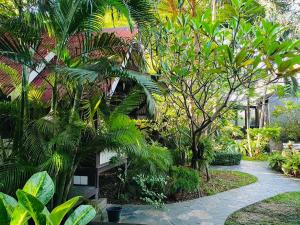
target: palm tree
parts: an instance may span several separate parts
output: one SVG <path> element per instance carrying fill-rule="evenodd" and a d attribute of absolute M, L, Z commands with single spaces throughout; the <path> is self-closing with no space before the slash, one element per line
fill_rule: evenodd
<path fill-rule="evenodd" d="M 102 19 L 107 9 L 114 8 L 128 19 L 129 26 L 132 30 L 136 24 L 140 30 L 147 28 L 153 20 L 151 6 L 147 0 L 114 1 L 92 0 L 51 0 L 47 1 L 31 1 L 27 4 L 22 5 L 15 3 L 16 14 L 12 16 L 0 15 L 3 19 L 0 23 L 0 54 L 22 64 L 23 68 L 22 80 L 21 111 L 20 118 L 26 118 L 26 104 L 28 97 L 28 72 L 36 67 L 35 57 L 38 53 L 42 35 L 46 32 L 54 41 L 54 46 L 51 50 L 56 56 L 55 63 L 46 65 L 53 72 L 48 81 L 52 86 L 52 102 L 49 114 L 31 121 L 22 119 L 22 126 L 20 130 L 19 145 L 24 151 L 18 151 L 8 160 L 1 165 L 0 172 L 2 189 L 9 190 L 19 186 L 31 174 L 37 170 L 47 169 L 57 182 L 57 187 L 54 205 L 58 204 L 66 199 L 72 181 L 72 177 L 82 157 L 86 155 L 88 150 L 99 151 L 105 148 L 118 149 L 124 149 L 130 152 L 141 149 L 142 137 L 128 118 L 118 115 L 137 105 L 132 100 L 138 100 L 145 94 L 150 109 L 153 109 L 152 93 L 159 93 L 158 89 L 148 76 L 133 71 L 120 69 L 119 63 L 124 57 L 128 45 L 114 35 L 101 33 Z M 136 91 L 128 97 L 128 101 L 121 105 L 113 115 L 106 117 L 99 115 L 105 115 L 103 111 L 108 111 L 104 92 L 102 92 L 92 109 L 88 120 L 81 114 L 87 110 L 81 108 L 83 98 L 82 94 L 94 83 L 110 80 L 115 77 L 134 80 L 136 84 Z M 68 47 L 70 39 L 77 40 L 78 53 L 72 53 Z M 59 87 L 64 88 L 71 97 L 65 96 L 66 101 L 59 99 Z M 97 128 L 91 125 L 96 112 L 98 116 Z M 93 148 L 89 147 L 88 143 L 94 143 Z M 59 102 L 66 104 L 60 108 Z M 106 110 L 98 110 L 106 105 Z M 101 52 L 100 56 L 92 55 Z M 96 146 L 101 143 L 100 147 Z"/>

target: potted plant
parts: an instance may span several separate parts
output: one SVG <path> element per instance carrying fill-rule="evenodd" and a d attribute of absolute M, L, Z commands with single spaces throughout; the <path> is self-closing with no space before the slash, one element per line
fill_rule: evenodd
<path fill-rule="evenodd" d="M 117 223 L 121 220 L 120 219 L 121 214 L 122 208 L 123 207 L 114 206 L 110 207 L 106 209 L 108 217 L 108 221 L 111 222 Z"/>

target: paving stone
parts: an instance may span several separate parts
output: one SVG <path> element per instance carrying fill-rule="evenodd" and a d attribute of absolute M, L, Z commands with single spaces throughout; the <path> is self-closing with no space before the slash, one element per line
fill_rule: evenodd
<path fill-rule="evenodd" d="M 170 204 L 166 205 L 166 208 L 157 210 L 149 206 L 135 205 L 127 205 L 123 206 L 124 210 L 122 214 L 123 215 L 122 222 L 133 223 L 133 222 L 145 224 L 166 225 L 223 225 L 228 216 L 235 211 L 246 206 L 281 193 L 293 191 L 300 191 L 300 179 L 289 178 L 279 173 L 270 170 L 265 162 L 260 162 L 242 161 L 240 165 L 236 166 L 221 166 L 215 167 L 216 169 L 229 170 L 234 170 L 248 173 L 257 177 L 258 181 L 253 184 L 214 195 L 184 202 Z"/>

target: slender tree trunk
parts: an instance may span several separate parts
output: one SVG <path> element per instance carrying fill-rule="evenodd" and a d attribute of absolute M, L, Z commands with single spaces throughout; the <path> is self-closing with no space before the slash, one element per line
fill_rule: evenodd
<path fill-rule="evenodd" d="M 205 163 L 205 167 L 206 175 L 207 182 L 210 181 L 211 177 L 209 171 L 208 165 L 209 164 Z"/>
<path fill-rule="evenodd" d="M 248 94 L 247 98 L 246 119 L 246 129 L 247 137 L 248 149 L 248 153 L 250 157 L 254 156 L 252 154 L 251 142 L 250 133 L 249 134 L 250 130 L 249 131 L 250 127 L 250 97 Z"/>
<path fill-rule="evenodd" d="M 211 4 L 213 5 L 211 5 L 212 9 L 212 21 L 215 21 L 216 20 L 217 8 L 217 0 L 212 0 Z"/>
<path fill-rule="evenodd" d="M 52 90 L 52 95 L 51 108 L 50 112 L 51 112 L 55 114 L 57 109 L 58 93 L 58 78 L 56 73 L 55 72 L 54 79 L 54 84 Z"/>
<path fill-rule="evenodd" d="M 22 76 L 21 93 L 20 112 L 19 116 L 17 138 L 16 137 L 17 141 L 16 147 L 20 150 L 22 147 L 22 143 L 24 131 L 24 124 L 26 123 L 28 114 L 28 80 L 29 70 L 27 66 L 23 65 L 22 68 Z"/>
<path fill-rule="evenodd" d="M 194 169 L 197 169 L 198 155 L 198 142 L 196 134 L 192 133 L 192 144 L 191 148 L 192 152 L 191 167 Z"/>
<path fill-rule="evenodd" d="M 66 183 L 67 176 L 67 172 L 61 172 L 61 174 L 60 172 L 56 178 L 56 194 L 54 202 L 54 207 L 60 204 L 61 204 L 61 203 L 63 199 L 64 191 Z"/>
<path fill-rule="evenodd" d="M 74 163 L 70 172 L 67 176 L 66 180 L 66 184 L 64 189 L 63 198 L 63 202 L 65 202 L 66 201 L 71 188 L 73 183 L 73 177 L 78 166 L 78 163 Z"/>
<path fill-rule="evenodd" d="M 76 90 L 75 96 L 72 109 L 71 112 L 70 120 L 71 120 L 70 122 L 76 118 L 78 110 L 79 107 L 82 94 L 82 85 L 80 84 L 78 84 Z"/>

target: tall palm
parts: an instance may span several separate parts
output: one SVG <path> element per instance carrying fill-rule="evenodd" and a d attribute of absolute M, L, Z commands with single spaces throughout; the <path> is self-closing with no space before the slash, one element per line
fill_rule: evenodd
<path fill-rule="evenodd" d="M 111 1 L 96 0 L 92 1 L 82 0 L 51 0 L 40 3 L 32 1 L 29 12 L 23 9 L 18 13 L 26 18 L 30 15 L 30 23 L 22 24 L 18 22 L 19 14 L 12 17 L 5 17 L 5 21 L 10 22 L 1 24 L 2 34 L 0 41 L 0 54 L 20 63 L 26 68 L 34 69 L 35 63 L 34 57 L 38 52 L 38 44 L 40 44 L 40 38 L 46 31 L 55 43 L 54 48 L 49 49 L 56 54 L 56 62 L 48 67 L 53 73 L 49 81 L 53 89 L 51 110 L 49 114 L 31 122 L 26 123 L 25 138 L 19 139 L 26 142 L 22 145 L 25 151 L 15 155 L 1 166 L 0 171 L 3 188 L 16 187 L 33 171 L 46 168 L 56 179 L 59 189 L 56 193 L 56 200 L 55 204 L 65 200 L 72 180 L 72 175 L 77 167 L 89 138 L 95 138 L 103 141 L 103 146 L 108 146 L 118 150 L 122 144 L 126 149 L 131 149 L 139 143 L 139 135 L 128 136 L 128 123 L 124 120 L 124 127 L 113 126 L 113 121 L 120 122 L 117 116 L 109 118 L 111 122 L 104 123 L 102 127 L 105 130 L 94 132 L 90 127 L 90 120 L 87 124 L 80 115 L 80 107 L 83 93 L 86 89 L 87 85 L 99 81 L 109 80 L 114 77 L 120 77 L 126 79 L 133 79 L 139 88 L 147 96 L 149 104 L 153 110 L 153 93 L 159 93 L 158 89 L 149 77 L 136 72 L 120 69 L 118 64 L 124 57 L 124 52 L 128 47 L 123 41 L 113 35 L 101 33 L 102 19 L 107 9 L 113 7 L 127 18 L 132 30 L 135 22 L 140 29 L 148 25 L 152 20 L 151 6 L 146 0 L 142 1 L 134 0 L 124 2 L 119 0 Z M 58 89 L 63 86 L 66 90 L 70 84 L 74 85 L 70 88 L 72 97 L 67 100 L 71 103 L 59 108 Z M 19 33 L 17 29 L 13 34 L 8 31 L 12 28 L 11 20 L 15 22 L 20 29 L 24 27 L 31 31 L 29 24 L 34 28 L 32 32 Z M 72 53 L 68 47 L 70 40 L 77 40 L 78 53 Z M 118 128 L 114 135 L 105 135 L 110 130 L 110 126 Z M 14 36 L 20 43 L 17 47 L 13 43 L 8 45 Z M 24 89 L 28 86 L 28 80 L 25 80 Z M 119 138 L 123 135 L 127 135 L 127 139 Z M 92 54 L 101 51 L 96 57 Z M 24 73 L 23 77 L 27 78 Z"/>

